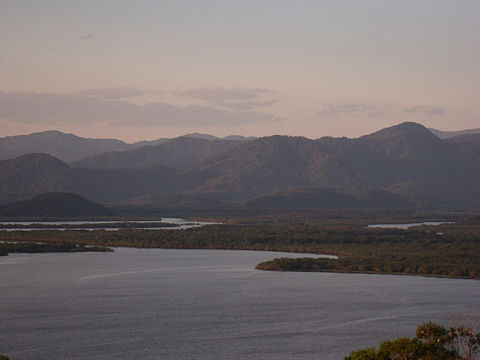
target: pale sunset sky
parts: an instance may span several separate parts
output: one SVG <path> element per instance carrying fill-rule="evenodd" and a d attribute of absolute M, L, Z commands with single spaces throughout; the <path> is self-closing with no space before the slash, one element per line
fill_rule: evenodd
<path fill-rule="evenodd" d="M 129 142 L 176 136 L 193 132 L 207 133 L 219 136 L 231 135 L 262 136 L 276 134 L 295 135 L 317 138 L 324 136 L 356 137 L 405 121 L 413 121 L 442 130 L 480 128 L 480 1 L 476 0 L 263 0 L 174 1 L 0 0 L 0 136 L 7 136 L 56 129 L 86 137 L 118 138 Z"/>

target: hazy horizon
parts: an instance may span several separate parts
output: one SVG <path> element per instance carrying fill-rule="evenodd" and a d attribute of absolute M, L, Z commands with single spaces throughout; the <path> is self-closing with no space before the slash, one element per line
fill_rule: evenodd
<path fill-rule="evenodd" d="M 221 137 L 228 135 L 261 136 L 280 134 L 318 138 L 324 136 L 358 137 L 405 121 L 411 121 L 444 131 L 480 128 L 480 104 L 477 98 L 480 91 L 480 47 L 476 45 L 480 31 L 480 2 L 472 0 L 459 2 L 443 0 L 409 1 L 279 1 L 214 1 L 194 2 L 186 1 L 94 2 L 57 1 L 25 2 L 5 0 L 0 5 L 0 132 L 3 137 L 55 129 L 89 138 L 117 138 L 129 142 L 177 136 L 195 132 L 206 133 Z"/>
<path fill-rule="evenodd" d="M 216 135 L 204 132 L 198 132 L 184 133 L 168 137 L 157 138 L 141 139 L 130 141 L 124 140 L 120 138 L 108 137 L 97 137 L 81 136 L 73 132 L 67 132 L 52 128 L 36 132 L 31 132 L 8 135 L 4 137 L 26 136 L 36 134 L 59 131 L 64 134 L 70 134 L 84 138 L 90 139 L 107 140 L 119 140 L 128 144 L 132 144 L 165 139 L 173 139 L 178 137 L 195 135 L 202 136 L 213 136 L 220 139 L 235 136 L 250 138 L 260 138 L 265 136 L 256 136 L 255 134 L 249 135 L 241 135 L 233 133 L 223 136 L 216 136 Z M 307 135 L 292 135 L 276 133 L 277 134 L 265 135 L 266 136 L 297 136 L 313 140 L 323 137 L 310 137 Z M 333 138 L 342 137 L 352 139 L 358 138 L 367 135 L 369 135 L 385 128 L 381 128 L 368 133 L 363 134 L 356 136 L 347 137 L 345 136 L 338 136 Z M 435 130 L 452 134 L 449 136 L 455 136 L 457 130 L 445 131 L 433 128 L 427 128 L 435 134 Z M 480 133 L 480 128 L 478 129 L 458 129 L 458 132 L 465 133 L 463 132 L 474 131 L 474 133 Z M 402 124 L 395 124 L 392 126 L 397 126 Z M 330 135 L 324 135 L 327 137 Z"/>

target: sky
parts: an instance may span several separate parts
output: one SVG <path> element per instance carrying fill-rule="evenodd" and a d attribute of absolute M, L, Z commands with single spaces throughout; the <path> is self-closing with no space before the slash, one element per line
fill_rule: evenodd
<path fill-rule="evenodd" d="M 442 130 L 455 130 L 480 127 L 480 1 L 476 0 L 254 0 L 184 0 L 131 1 L 49 0 L 0 0 L 0 136 L 9 136 L 53 129 L 93 138 L 118 138 L 129 142 L 177 136 L 194 132 L 224 136 L 228 135 L 263 136 L 278 134 L 309 137 L 336 136 L 358 137 L 405 121 L 411 121 Z"/>

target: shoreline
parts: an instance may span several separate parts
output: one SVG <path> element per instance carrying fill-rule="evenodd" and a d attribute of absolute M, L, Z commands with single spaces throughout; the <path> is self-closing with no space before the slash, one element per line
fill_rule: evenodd
<path fill-rule="evenodd" d="M 306 273 L 329 273 L 348 274 L 371 275 L 379 275 L 402 276 L 410 276 L 421 277 L 434 278 L 445 279 L 468 280 L 472 280 L 479 281 L 480 278 L 475 278 L 464 276 L 451 276 L 445 275 L 423 274 L 412 273 L 390 272 L 361 271 L 335 270 L 287 270 L 265 269 L 260 269 L 255 267 L 255 270 L 262 271 L 280 272 L 289 273 L 301 272 Z"/>
<path fill-rule="evenodd" d="M 264 271 L 290 272 L 329 273 L 359 274 L 374 275 L 388 275 L 411 276 L 427 277 L 451 279 L 480 280 L 480 276 L 453 275 L 410 272 L 394 272 L 386 271 L 364 270 L 355 270 L 327 268 L 322 269 L 314 266 L 326 265 L 330 259 L 320 258 L 302 257 L 304 258 L 277 258 L 259 263 L 255 266 L 255 270 Z M 321 264 L 315 263 L 315 261 L 320 259 L 321 260 L 328 260 Z M 345 260 L 349 260 L 348 258 L 344 258 Z M 312 267 L 304 267 L 309 265 Z M 338 263 L 334 265 L 340 265 Z"/>
<path fill-rule="evenodd" d="M 310 256 L 315 255 L 318 257 L 288 258 L 277 258 L 259 263 L 254 267 L 255 270 L 264 271 L 289 272 L 320 273 L 354 274 L 373 275 L 413 276 L 420 277 L 424 277 L 444 279 L 473 280 L 480 280 L 480 277 L 473 277 L 458 275 L 426 274 L 415 273 L 393 272 L 369 271 L 370 270 L 361 271 L 357 270 L 327 269 L 310 269 L 294 268 L 290 269 L 272 268 L 264 267 L 270 264 L 274 264 L 276 259 L 287 259 L 291 261 L 306 259 L 317 260 L 337 260 L 340 258 L 335 255 L 291 252 L 283 250 L 245 249 L 208 248 L 170 248 L 166 247 L 146 248 L 129 246 L 105 247 L 86 246 L 85 248 L 78 247 L 70 249 L 61 250 L 53 249 L 49 250 L 45 249 L 38 249 L 38 251 L 9 251 L 5 252 L 0 243 L 0 256 L 7 256 L 11 254 L 67 253 L 92 252 L 115 252 L 117 248 L 122 249 L 127 249 L 150 250 L 154 249 L 171 250 L 211 250 L 234 251 L 245 251 L 264 252 L 306 255 Z M 26 245 L 31 243 L 22 243 Z M 22 244 L 21 242 L 16 244 Z"/>

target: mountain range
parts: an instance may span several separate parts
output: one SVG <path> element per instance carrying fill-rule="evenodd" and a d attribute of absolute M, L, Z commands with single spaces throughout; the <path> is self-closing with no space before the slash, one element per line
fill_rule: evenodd
<path fill-rule="evenodd" d="M 149 145 L 126 151 L 118 151 L 102 153 L 90 156 L 82 160 L 71 163 L 71 166 L 94 169 L 111 169 L 153 167 L 161 165 L 176 169 L 182 168 L 207 159 L 226 151 L 238 144 L 240 140 L 209 140 L 201 138 L 184 136 L 166 141 L 156 145 Z"/>
<path fill-rule="evenodd" d="M 9 136 L 0 138 L 0 160 L 3 160 L 30 153 L 43 153 L 51 155 L 63 161 L 68 162 L 78 161 L 83 159 L 92 155 L 108 152 L 117 152 L 136 149 L 141 147 L 158 145 L 167 142 L 172 139 L 166 138 L 162 138 L 150 141 L 141 141 L 131 144 L 115 139 L 96 139 L 84 138 L 71 134 L 61 132 L 57 130 L 51 130 L 27 135 Z M 231 140 L 242 141 L 253 139 L 248 137 L 238 136 L 229 136 L 221 138 L 206 134 L 193 133 L 182 136 L 188 138 L 227 141 Z"/>
<path fill-rule="evenodd" d="M 48 154 L 27 154 L 11 159 L 0 161 L 0 203 L 25 200 L 46 192 L 57 191 L 72 192 L 101 203 L 157 204 L 165 207 L 178 201 L 194 207 L 204 205 L 213 207 L 226 203 L 250 207 L 416 207 L 421 206 L 464 207 L 479 207 L 480 200 L 480 134 L 468 134 L 442 139 L 421 125 L 414 123 L 404 123 L 355 139 L 326 137 L 314 140 L 301 137 L 277 136 L 249 139 L 208 139 L 189 136 L 164 141 L 159 144 L 95 154 L 68 164 Z"/>

